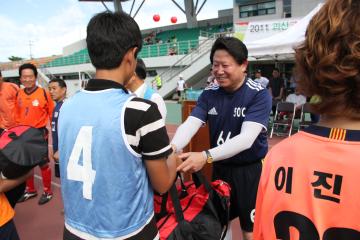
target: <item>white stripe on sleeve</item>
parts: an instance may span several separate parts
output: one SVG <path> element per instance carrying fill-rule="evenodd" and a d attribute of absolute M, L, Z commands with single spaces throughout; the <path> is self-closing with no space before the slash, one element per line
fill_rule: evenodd
<path fill-rule="evenodd" d="M 166 146 L 166 147 L 154 152 L 146 153 L 143 152 L 142 154 L 146 156 L 152 156 L 157 155 L 163 153 L 167 151 L 171 148 L 171 145 L 170 145 Z"/>
<path fill-rule="evenodd" d="M 135 101 L 129 101 L 126 106 L 128 108 L 134 109 L 136 110 L 147 111 L 150 107 L 151 105 L 147 103 L 143 102 Z"/>

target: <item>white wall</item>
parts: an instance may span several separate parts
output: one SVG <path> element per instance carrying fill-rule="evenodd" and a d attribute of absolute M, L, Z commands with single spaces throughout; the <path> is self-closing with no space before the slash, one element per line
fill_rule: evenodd
<path fill-rule="evenodd" d="M 306 15 L 320 3 L 325 2 L 322 0 L 292 0 L 292 17 L 302 17 Z"/>

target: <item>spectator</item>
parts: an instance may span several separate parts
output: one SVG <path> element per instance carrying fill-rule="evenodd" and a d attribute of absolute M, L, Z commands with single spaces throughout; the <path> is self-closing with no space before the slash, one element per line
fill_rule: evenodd
<path fill-rule="evenodd" d="M 212 71 L 212 67 L 210 70 L 209 78 L 208 76 L 206 83 L 206 87 L 218 87 L 218 83 Z"/>
<path fill-rule="evenodd" d="M 177 46 L 175 45 L 175 47 L 171 47 L 170 49 L 169 47 L 169 53 L 167 53 L 171 56 L 176 55 L 177 54 L 176 49 L 177 48 L 174 48 Z"/>
<path fill-rule="evenodd" d="M 248 71 L 246 71 L 248 70 L 244 71 L 245 77 L 245 79 L 250 80 L 252 81 L 251 77 L 248 75 Z"/>
<path fill-rule="evenodd" d="M 205 89 L 199 98 L 196 106 L 183 124 L 179 126 L 172 141 L 176 149 L 181 149 L 187 145 L 203 124 L 207 122 L 209 127 L 211 149 L 200 152 L 190 152 L 179 155 L 184 161 L 177 170 L 194 172 L 199 171 L 206 163 L 213 164 L 213 179 L 220 179 L 229 183 L 232 189 L 231 194 L 230 219 L 240 218 L 240 222 L 243 234 L 245 240 L 252 239 L 253 220 L 257 187 L 261 172 L 262 165 L 261 161 L 267 152 L 268 147 L 266 130 L 271 108 L 271 99 L 267 90 L 251 80 L 245 79 L 245 73 L 248 63 L 247 59 L 248 53 L 246 46 L 237 38 L 226 37 L 215 40 L 210 53 L 210 60 L 212 64 L 213 72 L 219 84 L 219 89 Z"/>
<path fill-rule="evenodd" d="M 281 75 L 282 80 L 283 78 L 284 85 L 284 89 L 288 90 L 290 88 L 290 84 L 289 80 L 290 81 L 287 77 L 285 72 L 282 72 Z"/>
<path fill-rule="evenodd" d="M 310 104 L 317 104 L 321 102 L 320 96 L 316 94 L 312 96 L 309 101 Z M 319 114 L 312 113 L 310 114 L 311 118 L 311 122 L 314 124 L 319 122 L 320 118 Z"/>
<path fill-rule="evenodd" d="M 264 88 L 267 88 L 269 83 L 269 79 L 266 79 L 268 78 L 262 76 L 262 73 L 260 69 L 257 69 L 255 73 L 255 77 L 254 81 L 260 84 L 262 84 L 260 85 Z"/>
<path fill-rule="evenodd" d="M 19 90 L 19 88 L 16 84 L 8 82 L 4 82 L 1 71 L 0 72 L 0 134 L 1 134 L 3 130 L 16 125 L 15 117 L 16 107 L 16 97 Z"/>
<path fill-rule="evenodd" d="M 291 91 L 295 90 L 296 86 L 297 86 L 296 81 L 297 83 L 296 76 L 295 68 L 292 69 L 292 74 L 290 78 L 289 85 L 289 87 Z"/>
<path fill-rule="evenodd" d="M 51 127 L 52 135 L 52 144 L 54 156 L 53 157 L 55 161 L 55 176 L 58 177 L 60 176 L 59 168 L 58 145 L 58 119 L 60 111 L 60 109 L 65 100 L 66 96 L 67 87 L 65 81 L 61 79 L 52 79 L 49 83 L 49 92 L 51 96 L 52 100 L 56 102 L 56 105 L 53 112 L 52 117 Z"/>
<path fill-rule="evenodd" d="M 172 185 L 176 175 L 176 163 L 161 115 L 155 103 L 130 95 L 124 87 L 133 75 L 135 70 L 137 53 L 141 50 L 142 45 L 140 29 L 137 24 L 130 16 L 123 12 L 104 12 L 96 15 L 91 19 L 87 27 L 87 36 L 86 40 L 90 58 L 92 63 L 96 67 L 95 79 L 90 79 L 85 89 L 78 92 L 63 104 L 59 118 L 59 142 L 60 164 L 60 170 L 65 221 L 64 240 L 96 239 L 140 239 L 149 240 L 158 239 L 158 232 L 154 217 L 153 204 L 153 188 L 160 193 L 166 192 Z"/>
<path fill-rule="evenodd" d="M 30 63 L 27 63 L 20 66 L 19 69 L 20 80 L 24 88 L 19 91 L 17 98 L 17 122 L 21 125 L 26 125 L 40 129 L 44 132 L 46 139 L 48 138 L 48 131 L 46 128 L 50 123 L 51 116 L 54 108 L 54 104 L 48 91 L 36 85 L 37 74 L 37 70 L 36 66 Z M 41 172 L 44 191 L 38 202 L 39 205 L 45 204 L 52 199 L 53 195 L 51 188 L 51 169 L 49 166 L 49 159 L 44 159 L 39 165 Z M 23 202 L 38 195 L 34 184 L 34 176 L 32 175 L 26 182 L 26 188 L 24 193 L 18 202 Z"/>
<path fill-rule="evenodd" d="M 4 82 L 1 71 L 0 72 L 0 135 L 4 130 L 16 125 L 16 99 L 19 88 L 16 84 L 8 82 Z M 9 191 L 5 193 L 11 206 L 14 208 L 18 200 L 22 195 L 25 189 L 25 183 L 22 183 Z"/>
<path fill-rule="evenodd" d="M 161 89 L 162 85 L 162 80 L 160 76 L 161 75 L 156 75 L 155 80 L 156 86 L 158 90 Z"/>
<path fill-rule="evenodd" d="M 156 103 L 164 121 L 166 120 L 166 112 L 167 112 L 165 103 L 162 97 L 157 93 L 150 87 L 145 83 L 146 73 L 146 68 L 145 64 L 142 59 L 137 59 L 137 63 L 135 71 L 135 73 L 126 85 L 125 87 L 128 89 L 138 97 L 150 100 L 155 103 Z"/>
<path fill-rule="evenodd" d="M 295 93 L 289 94 L 286 99 L 286 102 L 290 102 L 295 104 L 295 117 L 298 119 L 301 113 L 302 106 L 306 103 L 306 98 L 305 96 L 300 94 L 300 92 L 298 88 L 296 88 L 295 91 Z"/>
<path fill-rule="evenodd" d="M 360 210 L 358 206 L 360 201 L 360 189 L 358 185 L 360 166 L 360 51 L 359 45 L 360 39 L 360 24 L 355 24 L 360 18 L 360 2 L 356 0 L 328 0 L 313 17 L 308 24 L 304 42 L 295 51 L 296 66 L 299 75 L 298 86 L 308 96 L 319 95 L 321 101 L 313 105 L 313 110 L 321 115 L 320 122 L 275 145 L 268 154 L 265 159 L 257 197 L 254 236 L 256 240 L 271 239 L 360 239 L 360 227 L 359 222 Z"/>
<path fill-rule="evenodd" d="M 274 68 L 272 73 L 272 77 L 270 80 L 269 84 L 269 88 L 272 99 L 272 112 L 275 113 L 277 103 L 283 99 L 284 97 L 284 80 L 280 77 L 280 73 L 278 68 Z"/>
<path fill-rule="evenodd" d="M 183 101 L 186 97 L 185 95 L 185 91 L 187 87 L 187 85 L 182 75 L 180 73 L 179 78 L 179 79 L 177 83 L 177 92 L 179 99 L 179 101 Z"/>

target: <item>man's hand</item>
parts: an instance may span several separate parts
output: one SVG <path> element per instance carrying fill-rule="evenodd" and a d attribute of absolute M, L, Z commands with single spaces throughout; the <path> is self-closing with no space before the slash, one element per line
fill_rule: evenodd
<path fill-rule="evenodd" d="M 202 153 L 204 152 L 187 152 L 189 153 L 184 153 L 179 155 L 179 158 L 183 159 L 185 161 L 177 167 L 177 171 L 188 172 L 196 172 L 202 169 L 203 167 L 206 163 L 206 156 Z"/>

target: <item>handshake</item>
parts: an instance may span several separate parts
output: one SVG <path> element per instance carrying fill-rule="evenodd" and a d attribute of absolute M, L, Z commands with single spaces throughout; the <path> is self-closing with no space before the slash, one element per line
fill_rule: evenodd
<path fill-rule="evenodd" d="M 172 144 L 173 154 L 172 154 L 175 159 L 176 163 L 176 170 L 179 172 L 187 172 L 191 173 L 196 172 L 202 169 L 206 163 L 207 161 L 207 157 L 205 152 L 189 152 L 183 153 L 178 151 L 175 145 Z"/>

